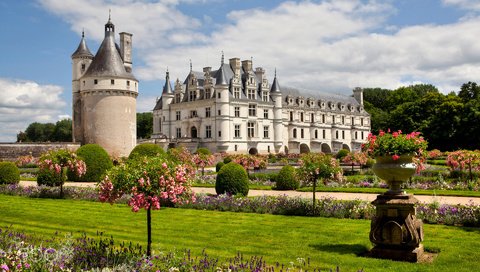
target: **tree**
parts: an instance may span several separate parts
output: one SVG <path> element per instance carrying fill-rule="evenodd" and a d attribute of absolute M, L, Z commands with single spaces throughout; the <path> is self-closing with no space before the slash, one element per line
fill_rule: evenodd
<path fill-rule="evenodd" d="M 143 113 L 138 113 L 136 114 L 137 122 L 137 138 L 146 139 L 150 138 L 152 133 L 153 133 L 153 113 L 151 112 L 145 112 Z"/>
<path fill-rule="evenodd" d="M 64 120 L 57 121 L 53 132 L 53 137 L 49 140 L 53 141 L 60 142 L 71 142 L 72 140 L 72 120 L 70 119 L 62 119 Z"/>
<path fill-rule="evenodd" d="M 300 165 L 297 169 L 297 172 L 302 179 L 308 184 L 313 184 L 313 210 L 315 214 L 316 199 L 315 198 L 316 190 L 316 186 L 318 179 L 332 178 L 339 179 L 341 178 L 342 169 L 341 169 L 338 161 L 334 158 L 329 155 L 321 153 L 305 153 L 300 159 Z"/>
<path fill-rule="evenodd" d="M 480 98 L 480 86 L 476 85 L 478 84 L 474 82 L 469 82 L 462 85 L 458 95 L 463 101 L 465 103 L 469 102 L 471 100 L 476 100 Z"/>
<path fill-rule="evenodd" d="M 195 196 L 191 189 L 191 176 L 186 170 L 185 166 L 169 160 L 164 157 L 143 157 L 142 159 L 129 161 L 125 164 L 117 166 L 108 171 L 103 181 L 98 185 L 99 191 L 99 200 L 102 202 L 108 202 L 112 204 L 125 193 L 130 197 L 128 204 L 132 209 L 133 212 L 137 212 L 142 208 L 146 210 L 147 214 L 147 256 L 151 256 L 151 210 L 160 210 L 161 200 L 173 203 L 187 203 L 195 201 Z"/>

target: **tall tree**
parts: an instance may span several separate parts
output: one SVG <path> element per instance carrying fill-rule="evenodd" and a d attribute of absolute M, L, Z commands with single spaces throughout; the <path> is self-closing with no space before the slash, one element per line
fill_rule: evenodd
<path fill-rule="evenodd" d="M 151 135 L 153 132 L 153 113 L 151 112 L 145 112 L 143 113 L 137 113 L 137 138 L 147 139 L 151 137 Z"/>
<path fill-rule="evenodd" d="M 55 127 L 53 134 L 52 140 L 54 141 L 61 142 L 71 142 L 72 140 L 72 120 L 70 119 L 62 119 L 64 120 L 57 121 Z"/>

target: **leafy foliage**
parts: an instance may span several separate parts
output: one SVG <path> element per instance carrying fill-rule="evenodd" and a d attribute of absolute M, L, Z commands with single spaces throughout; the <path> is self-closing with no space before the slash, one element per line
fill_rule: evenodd
<path fill-rule="evenodd" d="M 85 174 L 87 169 L 84 161 L 78 158 L 76 154 L 68 150 L 59 149 L 61 150 L 53 150 L 46 153 L 41 156 L 38 163 L 40 168 L 39 173 L 37 177 L 37 181 L 38 185 L 57 186 L 62 186 L 66 180 L 67 176 L 67 169 L 71 171 L 77 175 L 77 176 L 81 176 Z"/>
<path fill-rule="evenodd" d="M 142 139 L 149 139 L 150 137 L 153 132 L 153 113 L 151 112 L 145 112 L 143 113 L 138 113 L 136 114 L 137 124 L 137 138 Z"/>
<path fill-rule="evenodd" d="M 225 163 L 221 161 L 222 162 L 218 162 L 216 165 L 216 172 L 219 172 L 221 168 L 225 165 Z"/>
<path fill-rule="evenodd" d="M 86 174 L 79 177 L 75 180 L 88 182 L 89 181 L 100 182 L 108 169 L 112 168 L 113 164 L 108 154 L 100 145 L 96 144 L 88 144 L 80 147 L 77 151 L 77 155 L 85 162 L 87 169 Z"/>
<path fill-rule="evenodd" d="M 0 184 L 14 184 L 19 183 L 20 178 L 20 174 L 19 170 L 15 164 L 16 163 L 10 162 L 0 162 Z"/>
<path fill-rule="evenodd" d="M 282 167 L 275 179 L 276 182 L 275 189 L 280 190 L 296 190 L 299 186 L 299 182 L 295 174 L 295 170 L 294 166 L 286 165 Z"/>
<path fill-rule="evenodd" d="M 138 159 L 138 158 L 146 156 L 147 157 L 151 157 L 160 156 L 165 154 L 165 151 L 158 145 L 151 143 L 143 143 L 138 145 L 133 149 L 129 155 L 128 159 L 131 160 Z"/>
<path fill-rule="evenodd" d="M 64 120 L 57 121 L 56 124 L 50 123 L 41 123 L 35 122 L 30 124 L 24 132 L 20 132 L 17 136 L 17 142 L 48 142 L 46 141 L 55 142 L 72 142 L 72 119 L 62 119 Z"/>
<path fill-rule="evenodd" d="M 217 194 L 224 194 L 226 193 L 235 195 L 239 194 L 244 196 L 248 195 L 249 188 L 248 185 L 248 176 L 246 171 L 241 165 L 231 162 L 224 165 L 220 170 L 217 175 L 216 181 L 215 188 Z"/>

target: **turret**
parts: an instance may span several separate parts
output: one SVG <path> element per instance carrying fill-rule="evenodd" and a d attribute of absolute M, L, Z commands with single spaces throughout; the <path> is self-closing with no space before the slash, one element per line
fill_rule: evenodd
<path fill-rule="evenodd" d="M 228 118 L 229 110 L 229 103 L 230 99 L 229 94 L 229 81 L 227 77 L 227 73 L 226 69 L 230 67 L 224 63 L 224 56 L 222 52 L 221 65 L 217 72 L 215 76 L 216 81 L 215 86 L 215 90 L 217 105 L 217 110 L 216 114 L 217 118 L 217 141 L 226 141 L 230 138 L 229 135 L 230 131 L 229 124 L 229 116 Z"/>
<path fill-rule="evenodd" d="M 282 95 L 280 87 L 278 82 L 276 70 L 275 68 L 275 75 L 270 92 L 271 96 L 274 101 L 274 110 L 273 108 L 274 116 L 273 122 L 274 130 L 274 144 L 277 153 L 283 144 L 283 131 L 282 108 Z"/>
<path fill-rule="evenodd" d="M 72 61 L 72 131 L 75 133 L 72 133 L 72 142 L 83 142 L 83 130 L 81 124 L 82 108 L 82 104 L 80 92 L 82 87 L 80 81 L 80 79 L 85 73 L 89 67 L 94 57 L 90 51 L 86 43 L 85 38 L 84 32 L 82 30 L 82 37 L 80 42 L 75 52 L 71 55 Z"/>

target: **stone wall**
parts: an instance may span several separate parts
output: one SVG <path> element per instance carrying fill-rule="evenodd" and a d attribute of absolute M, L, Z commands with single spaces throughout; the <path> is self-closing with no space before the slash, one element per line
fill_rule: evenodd
<path fill-rule="evenodd" d="M 0 143 L 0 160 L 8 160 L 12 161 L 17 159 L 20 156 L 31 155 L 35 157 L 40 157 L 44 153 L 50 150 L 66 149 L 70 150 L 75 151 L 80 147 L 80 143 L 71 143 L 65 142 L 67 143 Z"/>

